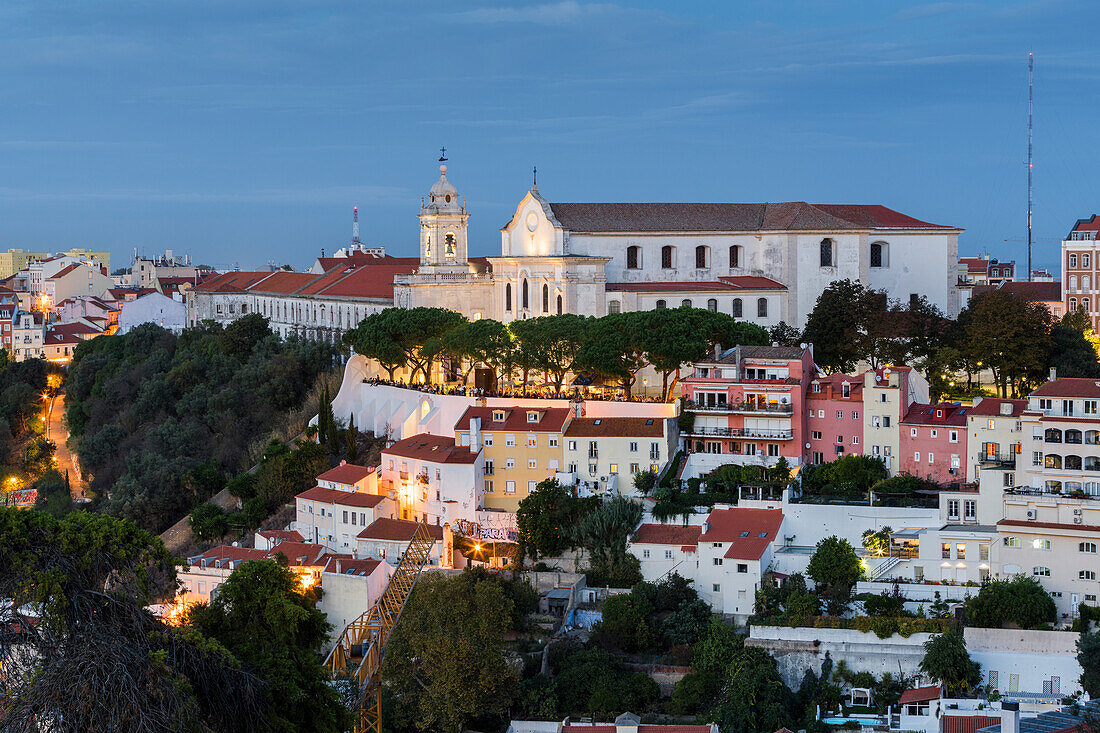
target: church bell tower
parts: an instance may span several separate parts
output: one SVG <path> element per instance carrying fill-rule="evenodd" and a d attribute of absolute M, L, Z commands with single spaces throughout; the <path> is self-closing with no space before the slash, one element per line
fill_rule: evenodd
<path fill-rule="evenodd" d="M 446 178 L 447 169 L 444 147 L 439 160 L 440 177 L 430 189 L 427 200 L 423 200 L 419 216 L 420 228 L 420 272 L 447 271 L 468 272 L 467 247 L 467 215 L 464 200 L 460 200 L 456 187 Z"/>

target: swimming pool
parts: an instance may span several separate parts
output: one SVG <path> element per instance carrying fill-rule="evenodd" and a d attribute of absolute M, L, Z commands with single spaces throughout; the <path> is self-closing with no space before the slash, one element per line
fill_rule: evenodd
<path fill-rule="evenodd" d="M 855 722 L 861 725 L 871 726 L 876 725 L 884 725 L 884 719 L 874 716 L 858 716 L 836 717 L 827 717 L 822 719 L 823 722 L 830 725 L 843 725 L 850 722 Z"/>

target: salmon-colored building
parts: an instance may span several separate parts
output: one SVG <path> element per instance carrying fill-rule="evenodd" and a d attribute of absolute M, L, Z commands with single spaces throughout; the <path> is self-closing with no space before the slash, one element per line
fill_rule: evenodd
<path fill-rule="evenodd" d="M 804 458 L 805 426 L 804 400 L 815 370 L 810 348 L 769 346 L 736 346 L 695 364 L 691 375 L 680 382 L 686 410 L 695 414 L 693 426 L 682 431 L 685 447 L 701 468 L 732 463 L 772 466 L 782 455 L 792 466 L 801 464 Z"/>
<path fill-rule="evenodd" d="M 807 462 L 818 464 L 835 460 L 846 455 L 861 455 L 863 451 L 864 418 L 863 407 L 864 377 L 837 373 L 812 380 L 806 398 L 807 443 L 808 447 Z"/>
<path fill-rule="evenodd" d="M 964 464 L 967 456 L 967 414 L 971 408 L 954 403 L 942 402 L 933 404 L 913 403 L 901 422 L 900 438 L 901 472 L 943 484 L 965 481 L 966 475 Z"/>

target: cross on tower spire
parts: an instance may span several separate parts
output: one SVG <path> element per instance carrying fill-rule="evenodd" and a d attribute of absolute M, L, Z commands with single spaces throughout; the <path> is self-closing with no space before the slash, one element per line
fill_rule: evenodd
<path fill-rule="evenodd" d="M 533 166 L 532 172 L 533 178 L 532 188 L 537 188 L 537 166 Z"/>
<path fill-rule="evenodd" d="M 446 154 L 445 156 L 446 150 L 445 146 L 441 148 L 441 155 L 438 161 L 442 163 L 447 161 Z"/>

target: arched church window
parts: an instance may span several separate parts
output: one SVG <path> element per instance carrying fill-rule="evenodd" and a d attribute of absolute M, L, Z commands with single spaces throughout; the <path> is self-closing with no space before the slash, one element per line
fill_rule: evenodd
<path fill-rule="evenodd" d="M 512 311 L 512 287 L 510 283 L 507 283 L 505 290 L 505 309 L 508 313 Z"/>
<path fill-rule="evenodd" d="M 699 269 L 706 269 L 709 265 L 709 256 L 708 247 L 705 245 L 698 245 L 695 250 L 695 267 Z"/>
<path fill-rule="evenodd" d="M 633 245 L 627 248 L 626 256 L 627 262 L 627 269 L 640 269 L 641 255 L 641 246 Z"/>
<path fill-rule="evenodd" d="M 767 317 L 768 313 L 768 303 L 766 298 L 759 298 L 757 304 L 758 317 Z"/>
<path fill-rule="evenodd" d="M 730 263 L 729 267 L 732 269 L 740 267 L 741 251 L 741 246 L 737 245 L 733 245 L 729 247 L 729 259 Z"/>
<path fill-rule="evenodd" d="M 544 284 L 542 288 L 542 309 L 543 313 L 549 313 L 549 294 L 548 285 Z"/>
<path fill-rule="evenodd" d="M 820 246 L 820 267 L 831 267 L 835 265 L 834 254 L 834 245 L 833 240 L 826 238 L 821 241 Z"/>
<path fill-rule="evenodd" d="M 450 194 L 446 194 L 445 197 L 445 201 L 446 203 L 450 203 L 451 199 L 451 195 Z"/>
<path fill-rule="evenodd" d="M 456 239 L 454 233 L 449 232 L 445 236 L 445 252 L 447 257 L 455 257 L 455 251 Z"/>
<path fill-rule="evenodd" d="M 525 278 L 522 283 L 521 299 L 521 308 L 525 310 L 529 308 L 529 291 L 528 280 Z"/>
<path fill-rule="evenodd" d="M 885 266 L 884 256 L 885 252 L 885 245 L 881 242 L 875 242 L 870 245 L 870 258 L 869 266 L 872 268 L 881 268 Z"/>
<path fill-rule="evenodd" d="M 689 308 L 692 307 L 692 301 L 689 299 L 684 299 L 681 303 L 681 307 L 685 307 Z"/>
<path fill-rule="evenodd" d="M 662 299 L 660 299 L 656 301 L 656 308 L 659 309 L 665 309 L 666 307 L 666 301 Z"/>
<path fill-rule="evenodd" d="M 739 318 L 743 316 L 743 303 L 741 298 L 734 298 L 732 304 L 732 317 Z"/>
<path fill-rule="evenodd" d="M 559 293 L 556 298 L 556 309 L 558 315 L 562 315 L 563 311 L 563 301 L 562 297 Z"/>
<path fill-rule="evenodd" d="M 670 245 L 666 245 L 662 247 L 662 269 L 671 269 L 674 265 L 674 247 Z"/>
<path fill-rule="evenodd" d="M 609 314 L 616 314 L 621 312 L 621 302 L 618 300 L 611 300 L 608 304 L 608 310 Z"/>
<path fill-rule="evenodd" d="M 707 306 L 708 311 L 713 312 L 717 312 L 718 308 L 718 303 L 717 299 L 712 298 L 708 299 Z"/>

